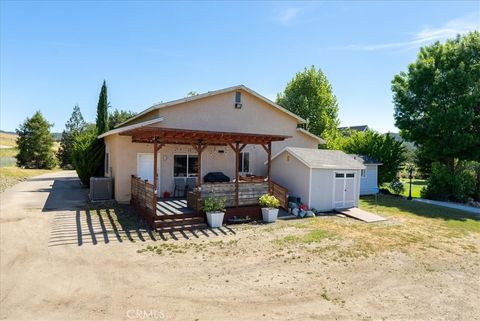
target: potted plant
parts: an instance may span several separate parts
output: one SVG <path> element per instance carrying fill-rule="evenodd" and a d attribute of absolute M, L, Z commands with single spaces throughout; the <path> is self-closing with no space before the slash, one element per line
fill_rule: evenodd
<path fill-rule="evenodd" d="M 277 220 L 278 214 L 278 208 L 280 204 L 280 201 L 272 195 L 268 194 L 263 194 L 259 199 L 259 203 L 262 208 L 262 217 L 264 222 L 269 223 L 274 222 Z"/>
<path fill-rule="evenodd" d="M 206 213 L 207 221 L 209 226 L 214 228 L 222 226 L 224 217 L 224 211 L 225 201 L 222 199 L 216 198 L 212 196 L 208 196 L 208 197 L 202 200 L 202 210 Z"/>

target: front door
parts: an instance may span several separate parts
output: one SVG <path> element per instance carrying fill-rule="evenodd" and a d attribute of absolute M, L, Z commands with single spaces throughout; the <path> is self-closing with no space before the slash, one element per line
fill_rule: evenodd
<path fill-rule="evenodd" d="M 137 177 L 148 180 L 149 183 L 153 183 L 153 177 L 154 173 L 153 169 L 154 159 L 154 153 L 137 153 Z M 157 192 L 157 196 L 159 196 L 160 186 L 160 153 L 157 158 L 158 185 Z"/>
<path fill-rule="evenodd" d="M 335 172 L 334 185 L 334 208 L 344 208 L 353 207 L 355 204 L 355 173 L 343 172 Z"/>

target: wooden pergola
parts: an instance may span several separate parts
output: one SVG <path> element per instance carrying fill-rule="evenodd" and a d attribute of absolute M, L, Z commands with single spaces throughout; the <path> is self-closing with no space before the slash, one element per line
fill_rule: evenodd
<path fill-rule="evenodd" d="M 158 190 L 158 175 L 157 168 L 158 158 L 157 153 L 165 144 L 173 144 L 190 145 L 198 152 L 198 167 L 197 186 L 202 186 L 201 163 L 202 165 L 201 156 L 207 146 L 228 146 L 234 151 L 236 156 L 235 171 L 235 178 L 236 198 L 235 203 L 238 208 L 239 201 L 239 172 L 240 154 L 245 147 L 250 144 L 261 145 L 267 153 L 267 167 L 269 191 L 272 191 L 271 170 L 272 142 L 284 140 L 292 136 L 230 132 L 195 130 L 146 126 L 119 133 L 123 136 L 131 136 L 133 143 L 149 143 L 153 144 L 154 161 L 153 167 L 154 177 L 154 189 Z"/>

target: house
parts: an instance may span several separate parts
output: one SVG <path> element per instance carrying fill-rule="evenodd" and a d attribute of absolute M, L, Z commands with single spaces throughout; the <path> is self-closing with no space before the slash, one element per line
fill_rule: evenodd
<path fill-rule="evenodd" d="M 340 127 L 338 129 L 340 132 L 347 133 L 350 131 L 354 131 L 363 132 L 370 130 L 370 128 L 366 125 L 360 125 L 358 126 Z"/>
<path fill-rule="evenodd" d="M 105 175 L 114 179 L 114 197 L 119 202 L 129 202 L 142 209 L 144 216 L 153 226 L 161 211 L 177 215 L 184 214 L 185 206 L 198 212 L 200 200 L 209 194 L 220 195 L 227 199 L 227 217 L 238 214 L 240 206 L 257 206 L 250 211 L 253 217 L 258 214 L 258 196 L 268 191 L 281 198 L 284 207 L 288 189 L 276 183 L 271 164 L 271 157 L 287 147 L 296 147 L 315 150 L 324 140 L 299 127 L 305 120 L 245 86 L 240 85 L 154 105 L 100 136 L 104 139 L 106 151 Z M 186 202 L 164 203 L 159 198 L 167 193 L 186 198 Z M 222 183 L 207 178 L 220 177 L 227 181 Z M 242 214 L 249 212 L 243 207 Z"/>
<path fill-rule="evenodd" d="M 379 161 L 367 156 L 351 154 L 350 156 L 359 161 L 365 166 L 365 169 L 361 170 L 360 191 L 360 196 L 367 195 L 371 195 L 375 194 L 379 192 L 378 181 L 378 166 L 383 165 Z"/>
<path fill-rule="evenodd" d="M 286 147 L 272 158 L 272 176 L 277 183 L 285 187 L 296 196 L 301 198 L 302 203 L 308 204 L 308 206 L 324 212 L 340 208 L 357 207 L 358 203 L 360 188 L 360 172 L 365 170 L 365 166 L 357 160 L 342 151 L 336 150 L 328 150 L 293 147 Z"/>

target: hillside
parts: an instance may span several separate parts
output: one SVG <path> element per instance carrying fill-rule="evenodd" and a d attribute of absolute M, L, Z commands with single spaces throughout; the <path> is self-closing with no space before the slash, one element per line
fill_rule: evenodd
<path fill-rule="evenodd" d="M 7 131 L 0 130 L 0 137 L 3 141 L 3 138 L 5 135 L 6 139 L 11 139 L 11 137 L 15 137 L 13 139 L 14 142 L 15 140 L 17 135 L 15 132 Z M 62 133 L 57 132 L 53 132 L 52 134 L 54 138 L 55 141 L 60 141 Z M 5 145 L 8 146 L 16 146 L 14 145 Z M 3 145 L 3 143 L 0 143 L 0 145 Z"/>
<path fill-rule="evenodd" d="M 0 131 L 0 148 L 12 148 L 16 147 L 16 142 L 17 136 L 15 133 Z"/>

